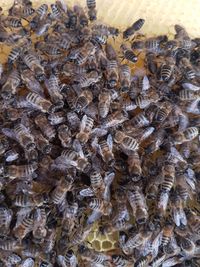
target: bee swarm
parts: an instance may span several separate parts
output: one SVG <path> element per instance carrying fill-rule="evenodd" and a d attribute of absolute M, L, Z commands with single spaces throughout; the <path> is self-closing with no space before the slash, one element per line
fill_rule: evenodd
<path fill-rule="evenodd" d="M 175 25 L 175 34 L 172 40 L 165 35 L 148 38 L 138 33 L 144 24 L 144 19 L 139 19 L 122 32 L 116 28 L 97 22 L 96 0 L 87 0 L 87 12 L 81 7 L 77 5 L 71 8 L 62 1 L 58 1 L 50 6 L 43 4 L 35 10 L 29 0 L 15 1 L 6 16 L 1 9 L 0 42 L 11 49 L 5 64 L 0 65 L 0 98 L 1 106 L 0 158 L 0 266 L 42 267 L 47 266 L 73 267 L 92 266 L 141 267 L 200 266 L 200 217 L 198 208 L 200 193 L 199 185 L 200 167 L 199 129 L 200 123 L 200 38 L 192 39 L 181 25 Z M 92 243 L 88 244 L 89 237 L 93 231 L 97 231 L 100 236 L 118 234 L 115 251 L 103 252 L 103 247 L 97 251 Z M 137 67 L 138 57 L 144 57 L 144 66 Z M 118 51 L 114 46 L 112 38 L 121 43 Z"/>

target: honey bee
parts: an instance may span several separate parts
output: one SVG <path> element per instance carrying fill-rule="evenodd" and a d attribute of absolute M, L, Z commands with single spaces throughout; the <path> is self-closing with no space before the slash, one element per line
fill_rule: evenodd
<path fill-rule="evenodd" d="M 141 161 L 140 157 L 137 151 L 134 151 L 134 153 L 128 156 L 128 160 L 127 161 L 128 165 L 128 169 L 129 173 L 131 176 L 133 181 L 138 181 L 141 177 L 142 174 Z"/>
<path fill-rule="evenodd" d="M 136 217 L 136 220 L 138 224 L 142 224 L 145 223 L 148 217 L 148 212 L 146 202 L 144 197 L 142 193 L 140 192 L 139 187 L 134 187 L 134 190 L 130 191 L 128 191 L 128 194 L 127 194 L 129 202 L 132 208 L 134 216 Z"/>
<path fill-rule="evenodd" d="M 72 74 L 75 75 L 82 75 L 86 73 L 86 69 L 82 66 L 77 65 L 70 63 L 66 63 L 63 67 L 63 73 L 67 76 L 71 76 Z"/>
<path fill-rule="evenodd" d="M 173 224 L 169 223 L 166 223 L 163 228 L 162 231 L 163 231 L 162 236 L 161 242 L 161 246 L 163 246 L 163 247 L 168 245 L 169 244 L 171 239 L 173 236 L 174 232 L 174 228 Z"/>
<path fill-rule="evenodd" d="M 129 90 L 131 83 L 131 71 L 129 66 L 125 64 L 123 65 L 121 65 L 119 75 L 120 73 L 119 77 L 120 75 L 120 80 L 121 88 L 122 92 L 127 92 Z"/>
<path fill-rule="evenodd" d="M 176 195 L 173 199 L 172 206 L 172 213 L 174 221 L 176 225 L 176 226 L 187 225 L 187 220 L 186 215 L 183 208 L 183 204 L 182 199 L 178 196 L 180 195 Z"/>
<path fill-rule="evenodd" d="M 68 177 L 66 177 L 68 178 L 60 181 L 60 182 L 52 192 L 51 195 L 52 202 L 57 205 L 63 201 L 66 195 L 67 191 L 68 191 L 72 188 L 73 180 L 72 178 Z"/>
<path fill-rule="evenodd" d="M 28 215 L 23 219 L 22 220 L 22 221 L 15 225 L 14 230 L 13 228 L 14 236 L 20 240 L 21 240 L 29 233 L 33 230 L 34 224 L 34 219 L 32 214 L 31 213 L 28 217 Z"/>
<path fill-rule="evenodd" d="M 38 81 L 43 81 L 45 78 L 44 68 L 42 66 L 40 62 L 36 56 L 32 53 L 31 52 L 31 51 L 26 50 L 22 52 L 22 56 L 21 57 L 23 61 L 30 69 L 35 75 L 36 79 L 40 80 Z"/>
<path fill-rule="evenodd" d="M 56 76 L 55 75 L 51 75 L 49 79 L 45 81 L 46 86 L 51 99 L 52 103 L 54 103 L 56 109 L 62 108 L 64 105 L 63 97 L 61 93 L 60 92 L 59 86 L 59 82 Z"/>
<path fill-rule="evenodd" d="M 41 111 L 42 112 L 46 113 L 47 112 L 51 112 L 53 109 L 53 104 L 48 100 L 35 93 L 31 92 L 27 94 L 26 98 L 25 98 L 28 103 L 32 107 Z"/>
<path fill-rule="evenodd" d="M 136 21 L 129 27 L 123 32 L 123 39 L 126 39 L 133 35 L 135 32 L 140 30 L 144 24 L 145 20 L 143 19 L 139 19 Z"/>
<path fill-rule="evenodd" d="M 9 54 L 8 57 L 7 61 L 9 65 L 14 64 L 12 63 L 16 62 L 19 57 L 21 53 L 21 47 L 14 47 Z"/>
<path fill-rule="evenodd" d="M 175 64 L 176 63 L 174 58 L 173 55 L 170 55 L 166 57 L 166 63 L 164 63 L 161 67 L 161 79 L 164 81 L 168 81 L 172 75 L 174 70 Z"/>
<path fill-rule="evenodd" d="M 103 122 L 103 128 L 107 128 L 114 127 L 120 124 L 121 124 L 127 120 L 128 120 L 128 114 L 126 112 L 122 111 L 118 111 L 114 112 L 107 116 Z"/>
<path fill-rule="evenodd" d="M 47 139 L 42 135 L 40 131 L 35 130 L 33 131 L 34 135 L 37 149 L 43 153 L 43 154 L 47 154 L 50 153 L 51 149 L 51 145 Z"/>
<path fill-rule="evenodd" d="M 133 250 L 133 249 L 137 248 L 141 246 L 150 238 L 152 233 L 149 231 L 143 230 L 145 231 L 141 231 L 137 234 L 128 238 L 128 240 L 122 244 L 121 243 L 121 248 L 123 252 L 127 255 L 130 255 Z"/>
<path fill-rule="evenodd" d="M 4 26 L 6 27 L 15 28 L 21 28 L 22 26 L 21 20 L 16 17 L 10 16 L 8 16 L 4 22 Z"/>
<path fill-rule="evenodd" d="M 154 53 L 150 52 L 146 54 L 146 57 L 145 62 L 147 67 L 150 72 L 150 73 L 155 75 L 157 73 L 158 69 L 157 63 L 156 61 L 156 57 Z"/>
<path fill-rule="evenodd" d="M 91 230 L 91 226 L 89 223 L 87 226 L 83 226 L 79 225 L 80 226 L 76 228 L 74 232 L 70 238 L 70 244 L 73 246 L 81 244 L 87 237 L 89 234 Z"/>
<path fill-rule="evenodd" d="M 85 144 L 86 143 L 88 142 L 94 123 L 94 120 L 86 115 L 84 115 L 81 121 L 80 127 L 80 131 L 76 136 L 76 137 L 80 142 Z"/>
<path fill-rule="evenodd" d="M 96 1 L 94 0 L 88 0 L 86 1 L 88 10 L 88 16 L 90 21 L 93 21 L 97 19 L 96 3 Z"/>
<path fill-rule="evenodd" d="M 71 144 L 72 134 L 68 126 L 64 124 L 63 124 L 59 126 L 58 129 L 58 137 L 60 140 L 63 147 L 67 147 Z"/>
<path fill-rule="evenodd" d="M 114 155 L 112 151 L 113 143 L 112 136 L 110 135 L 108 135 L 107 140 L 102 139 L 104 140 L 99 141 L 99 145 L 100 155 L 101 155 L 103 160 L 105 161 L 103 162 L 109 162 L 110 165 L 114 164 L 115 158 L 114 160 Z"/>
<path fill-rule="evenodd" d="M 75 267 L 77 266 L 77 262 L 78 262 L 77 258 L 74 253 L 73 250 L 68 250 L 68 251 L 65 256 L 59 255 L 58 254 L 57 261 L 60 267 L 68 266 L 71 267 Z"/>
<path fill-rule="evenodd" d="M 80 254 L 82 259 L 86 260 L 92 264 L 107 264 L 105 263 L 111 259 L 111 256 L 104 254 L 100 252 L 96 252 L 95 250 L 87 248 L 84 246 L 85 247 L 80 247 L 79 250 Z"/>
<path fill-rule="evenodd" d="M 34 219 L 35 217 L 34 223 L 33 234 L 35 242 L 41 243 L 44 239 L 47 233 L 46 227 L 45 229 L 47 219 L 47 215 L 44 208 L 37 208 L 34 214 Z"/>
<path fill-rule="evenodd" d="M 137 150 L 138 150 L 139 146 L 139 145 L 136 139 L 133 138 L 120 131 L 116 131 L 114 138 L 114 141 L 120 145 L 120 146 L 123 150 L 124 152 L 129 154 L 130 150 L 131 152 Z"/>
<path fill-rule="evenodd" d="M 160 105 L 162 106 L 160 106 L 155 114 L 154 120 L 157 122 L 162 123 L 165 119 L 166 121 L 166 119 L 172 110 L 173 107 L 172 106 L 170 102 L 166 102 L 162 104 Z"/>
<path fill-rule="evenodd" d="M 29 131 L 24 125 L 20 124 L 19 124 L 15 126 L 13 131 L 15 135 L 15 136 L 19 143 L 24 149 L 28 151 L 33 149 L 35 148 L 35 144 L 33 135 L 31 135 Z"/>
<path fill-rule="evenodd" d="M 74 77 L 74 78 L 78 84 L 81 88 L 89 87 L 89 86 L 98 82 L 101 76 L 100 76 L 98 72 L 94 70 L 95 71 L 92 71 L 88 73 L 83 75 L 84 74 L 77 76 Z"/>
<path fill-rule="evenodd" d="M 106 55 L 108 60 L 112 61 L 113 60 L 117 60 L 118 57 L 116 52 L 114 48 L 111 44 L 107 43 L 105 47 L 105 49 Z"/>
<path fill-rule="evenodd" d="M 176 144 L 181 144 L 185 142 L 188 142 L 194 139 L 198 136 L 198 128 L 196 127 L 188 127 L 190 128 L 186 128 L 183 132 L 176 132 L 173 136 L 173 143 Z"/>
<path fill-rule="evenodd" d="M 99 116 L 102 118 L 106 118 L 109 112 L 111 101 L 111 95 L 109 91 L 108 90 L 104 90 L 103 92 L 99 94 L 99 100 L 98 104 Z"/>
<path fill-rule="evenodd" d="M 45 253 L 50 253 L 52 251 L 56 241 L 56 235 L 57 237 L 56 229 L 54 228 L 48 228 L 47 231 L 47 233 L 44 239 L 44 241 L 42 245 L 42 249 L 43 249 Z"/>
<path fill-rule="evenodd" d="M 55 137 L 56 133 L 56 132 L 53 126 L 51 125 L 50 124 L 45 115 L 41 114 L 40 114 L 34 119 L 36 120 L 34 120 L 37 126 L 39 127 L 41 131 L 47 139 L 51 140 Z"/>
<path fill-rule="evenodd" d="M 4 84 L 1 90 L 1 97 L 2 95 L 3 99 L 7 99 L 7 100 L 12 98 L 16 93 L 19 86 L 21 82 L 21 80 L 20 75 L 18 70 L 14 69 L 10 74 L 7 79 L 7 80 Z"/>
<path fill-rule="evenodd" d="M 41 195 L 34 196 L 34 197 L 30 195 L 20 194 L 18 195 L 17 195 L 14 202 L 15 206 L 22 207 L 31 207 L 40 206 L 42 205 L 44 201 L 44 197 Z"/>
<path fill-rule="evenodd" d="M 35 78 L 33 74 L 29 69 L 26 69 L 21 72 L 21 78 L 22 80 L 29 89 L 30 90 L 34 93 L 38 94 L 42 97 L 44 97 L 43 89 L 40 84 Z"/>
<path fill-rule="evenodd" d="M 118 64 L 116 60 L 112 60 L 108 61 L 106 68 L 106 74 L 108 82 L 108 86 L 109 84 L 110 88 L 112 88 L 116 87 L 119 80 L 119 75 Z"/>
<path fill-rule="evenodd" d="M 97 219 L 92 217 L 94 216 L 95 217 L 97 216 L 99 219 L 99 216 L 105 215 L 107 216 L 110 215 L 110 214 L 112 210 L 112 204 L 110 202 L 97 198 L 93 198 L 89 203 L 89 205 L 88 203 L 90 209 L 91 209 L 95 212 L 95 216 L 93 212 L 93 214 L 89 216 L 87 223 L 90 224 L 90 223 L 95 221 Z M 97 212 L 98 215 L 96 215 L 96 211 Z M 100 215 L 99 215 L 98 213 L 100 213 Z"/>
<path fill-rule="evenodd" d="M 11 179 L 13 179 L 21 177 L 28 177 L 33 174 L 36 169 L 37 169 L 37 165 L 35 164 L 30 164 L 26 165 L 12 165 L 6 166 L 5 171 L 5 175 Z"/>
<path fill-rule="evenodd" d="M 196 74 L 189 59 L 185 57 L 183 57 L 182 59 L 181 57 L 180 64 L 179 62 L 180 66 L 184 66 L 183 67 L 185 74 L 186 79 L 191 80 L 195 79 L 196 75 Z"/>
<path fill-rule="evenodd" d="M 122 59 L 124 60 L 125 59 L 132 63 L 136 63 L 138 61 L 138 57 L 135 55 L 133 51 L 124 44 L 123 43 L 120 47 L 121 50 L 123 55 Z"/>
<path fill-rule="evenodd" d="M 76 64 L 78 65 L 82 65 L 86 62 L 89 57 L 89 56 L 94 55 L 96 51 L 96 47 L 91 43 L 93 42 L 86 42 L 83 47 L 77 50 L 77 49 L 71 52 L 69 56 L 68 56 L 70 60 L 75 60 Z"/>
<path fill-rule="evenodd" d="M 77 5 L 74 6 L 74 11 L 77 15 L 79 19 L 79 22 L 82 27 L 84 27 L 88 26 L 88 19 L 82 7 Z"/>
<path fill-rule="evenodd" d="M 93 95 L 91 91 L 87 90 L 83 90 L 77 99 L 76 104 L 76 108 L 79 110 L 81 110 L 88 106 L 92 101 L 93 99 Z"/>

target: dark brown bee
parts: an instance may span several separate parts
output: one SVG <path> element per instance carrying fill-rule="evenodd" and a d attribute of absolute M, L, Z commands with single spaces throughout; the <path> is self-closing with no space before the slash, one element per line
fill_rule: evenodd
<path fill-rule="evenodd" d="M 90 21 L 93 21 L 97 19 L 96 3 L 96 0 L 89 0 L 85 1 L 87 2 L 88 14 L 88 18 L 89 16 Z"/>
<path fill-rule="evenodd" d="M 77 15 L 79 19 L 79 22 L 82 27 L 88 26 L 88 19 L 82 7 L 77 5 L 75 6 L 74 7 L 74 11 Z"/>
<path fill-rule="evenodd" d="M 116 60 L 112 60 L 108 62 L 106 69 L 107 81 L 108 79 L 108 86 L 109 84 L 110 88 L 112 88 L 116 87 L 119 79 L 119 73 L 118 64 Z"/>
<path fill-rule="evenodd" d="M 51 112 L 53 109 L 54 108 L 52 103 L 48 100 L 35 93 L 31 92 L 29 93 L 28 93 L 26 97 L 26 101 L 34 108 L 38 109 L 43 112 L 45 113 L 47 112 Z"/>
<path fill-rule="evenodd" d="M 132 63 L 136 63 L 138 61 L 138 57 L 135 55 L 133 51 L 124 44 L 123 43 L 120 47 L 121 50 L 123 55 L 123 60 L 125 59 Z"/>
<path fill-rule="evenodd" d="M 39 127 L 41 131 L 44 135 L 45 136 L 50 140 L 54 138 L 56 134 L 56 132 L 53 126 L 51 125 L 50 124 L 48 120 L 45 115 L 41 114 L 39 115 L 35 118 L 35 122 L 38 127 Z"/>
<path fill-rule="evenodd" d="M 140 30 L 144 24 L 145 20 L 143 19 L 139 19 L 135 22 L 123 32 L 123 39 L 126 39 L 133 35 L 135 32 Z"/>

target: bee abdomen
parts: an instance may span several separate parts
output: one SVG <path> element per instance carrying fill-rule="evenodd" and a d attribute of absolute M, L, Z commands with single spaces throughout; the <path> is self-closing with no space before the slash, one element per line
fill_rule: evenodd
<path fill-rule="evenodd" d="M 89 207 L 94 210 L 99 210 L 100 209 L 102 205 L 102 201 L 99 199 L 94 199 L 89 203 Z"/>
<path fill-rule="evenodd" d="M 130 50 L 126 50 L 124 54 L 125 59 L 126 59 L 131 62 L 134 63 L 136 63 L 138 59 L 136 55 Z"/>
<path fill-rule="evenodd" d="M 184 101 L 184 100 L 187 101 L 194 100 L 196 99 L 196 95 L 193 91 L 186 89 L 182 89 L 184 90 L 179 91 L 179 98 Z"/>
<path fill-rule="evenodd" d="M 173 186 L 174 182 L 174 177 L 172 176 L 165 176 L 164 181 L 162 185 L 162 191 L 167 192 L 169 192 Z"/>
<path fill-rule="evenodd" d="M 187 68 L 186 71 L 186 78 L 190 80 L 194 79 L 196 77 L 196 73 L 194 72 L 195 71 L 190 68 Z"/>
<path fill-rule="evenodd" d="M 133 150 L 137 150 L 139 146 L 138 142 L 134 139 L 132 137 L 128 137 L 128 136 L 124 138 L 122 143 L 123 143 L 124 146 L 128 149 Z"/>
<path fill-rule="evenodd" d="M 161 67 L 161 79 L 164 81 L 168 81 L 170 78 L 172 74 L 173 68 L 172 66 L 165 64 Z"/>
<path fill-rule="evenodd" d="M 184 135 L 185 137 L 188 141 L 192 140 L 197 137 L 199 133 L 198 132 L 198 128 L 196 127 L 191 127 L 189 128 L 184 131 Z"/>
<path fill-rule="evenodd" d="M 96 1 L 94 0 L 87 0 L 87 6 L 89 9 L 93 9 L 96 8 Z"/>

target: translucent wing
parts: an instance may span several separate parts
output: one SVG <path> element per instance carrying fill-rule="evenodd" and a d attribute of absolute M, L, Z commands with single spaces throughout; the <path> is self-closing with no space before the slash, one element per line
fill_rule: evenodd
<path fill-rule="evenodd" d="M 90 197 L 94 196 L 94 194 L 93 190 L 89 187 L 88 188 L 82 189 L 79 193 L 81 196 L 86 197 Z"/>
<path fill-rule="evenodd" d="M 84 131 L 86 124 L 87 119 L 87 115 L 84 115 L 81 121 L 80 127 L 80 131 Z"/>
<path fill-rule="evenodd" d="M 4 135 L 12 139 L 17 140 L 16 137 L 16 136 L 13 130 L 9 128 L 2 128 L 1 130 Z"/>
<path fill-rule="evenodd" d="M 87 224 L 92 224 L 99 219 L 100 219 L 101 215 L 102 216 L 101 212 L 100 212 L 96 210 L 94 210 L 90 216 L 89 216 L 87 220 Z"/>
<path fill-rule="evenodd" d="M 200 87 L 190 83 L 183 83 L 182 86 L 184 89 L 195 91 L 199 91 L 200 89 Z"/>
<path fill-rule="evenodd" d="M 112 152 L 113 144 L 113 139 L 111 134 L 109 134 L 107 138 L 107 143 L 109 147 L 109 148 Z"/>
<path fill-rule="evenodd" d="M 148 77 L 146 75 L 143 77 L 142 86 L 142 91 L 147 91 L 150 87 L 150 83 Z"/>

